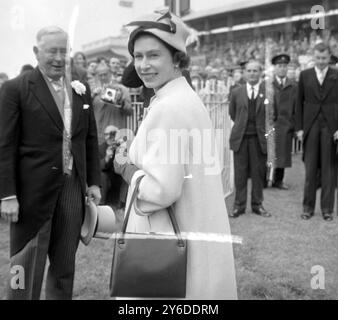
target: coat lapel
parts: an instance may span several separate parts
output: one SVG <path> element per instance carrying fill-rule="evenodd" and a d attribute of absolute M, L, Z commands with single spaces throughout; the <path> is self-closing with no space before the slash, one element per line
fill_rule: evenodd
<path fill-rule="evenodd" d="M 263 84 L 260 84 L 258 93 L 256 101 L 256 114 L 258 113 L 261 106 L 262 104 L 263 106 L 263 100 L 265 97 L 264 93 L 264 89 Z"/>
<path fill-rule="evenodd" d="M 70 87 L 72 94 L 72 130 L 73 134 L 75 133 L 78 125 L 81 114 L 82 109 L 85 102 L 82 96 L 78 94 Z"/>
<path fill-rule="evenodd" d="M 273 86 L 277 89 L 281 90 L 283 88 L 277 80 L 275 76 L 274 78 L 273 82 Z"/>
<path fill-rule="evenodd" d="M 248 101 L 249 103 L 248 99 L 249 99 L 248 97 L 246 84 L 244 84 L 241 88 L 242 93 L 241 91 L 241 93 L 243 104 L 246 109 L 247 111 L 248 109 Z"/>
<path fill-rule="evenodd" d="M 286 88 L 290 86 L 292 86 L 292 82 L 287 76 L 286 79 L 285 83 L 284 88 Z"/>
<path fill-rule="evenodd" d="M 317 77 L 316 72 L 314 66 L 311 70 L 311 77 L 313 78 L 312 81 L 315 85 L 314 86 L 314 91 L 316 96 L 319 101 L 320 99 L 320 91 L 319 93 L 320 88 L 320 84 Z"/>
<path fill-rule="evenodd" d="M 31 89 L 33 93 L 40 102 L 42 106 L 48 114 L 60 131 L 62 132 L 64 127 L 62 118 L 52 95 L 39 69 L 37 67 L 32 73 L 30 79 Z"/>
<path fill-rule="evenodd" d="M 326 76 L 323 83 L 323 92 L 322 99 L 324 100 L 333 86 L 335 81 L 332 79 L 332 75 L 333 73 L 331 68 L 329 67 L 328 71 L 327 72 Z"/>

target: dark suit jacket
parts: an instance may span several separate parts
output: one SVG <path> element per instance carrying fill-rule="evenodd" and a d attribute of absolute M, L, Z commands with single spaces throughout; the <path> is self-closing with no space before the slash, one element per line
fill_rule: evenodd
<path fill-rule="evenodd" d="M 56 104 L 40 71 L 37 68 L 5 83 L 0 95 L 0 199 L 15 194 L 19 202 L 19 222 L 11 225 L 11 254 L 18 252 L 29 240 L 33 238 L 42 225 L 52 217 L 60 190 L 64 183 L 65 178 L 62 165 L 63 122 Z M 74 165 L 80 180 L 84 198 L 87 185 L 100 185 L 100 168 L 98 151 L 97 134 L 89 87 L 86 85 L 86 94 L 81 96 L 72 91 L 73 108 L 72 125 L 72 152 L 74 159 Z M 82 108 L 85 103 L 91 106 L 86 109 Z"/>
<path fill-rule="evenodd" d="M 320 85 L 317 79 L 316 73 L 314 68 L 308 69 L 301 72 L 298 85 L 298 91 L 296 109 L 296 131 L 302 130 L 304 131 L 303 138 L 305 142 L 310 129 L 316 117 L 321 109 L 332 135 L 338 130 L 338 71 L 330 67 L 329 68 L 322 86 L 322 91 L 320 91 Z"/>
<path fill-rule="evenodd" d="M 247 92 L 246 85 L 241 86 L 241 87 L 234 89 L 230 97 L 229 112 L 231 118 L 234 122 L 230 137 L 230 147 L 235 153 L 239 150 L 246 128 L 248 120 L 248 97 Z M 257 133 L 261 148 L 262 151 L 265 155 L 267 151 L 266 145 L 265 128 L 265 107 L 264 103 L 265 97 L 265 89 L 264 84 L 260 84 L 258 95 L 256 101 L 256 125 Z"/>
<path fill-rule="evenodd" d="M 296 83 L 287 78 L 284 86 L 282 88 L 275 78 L 273 82 L 274 94 L 274 114 L 276 142 L 276 167 L 279 168 L 291 167 L 291 162 L 292 142 L 294 130 L 295 122 L 295 113 L 296 95 L 297 87 Z"/>

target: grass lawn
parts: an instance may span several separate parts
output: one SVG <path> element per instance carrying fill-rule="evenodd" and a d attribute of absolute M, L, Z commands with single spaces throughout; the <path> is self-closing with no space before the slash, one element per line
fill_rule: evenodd
<path fill-rule="evenodd" d="M 299 155 L 294 157 L 293 168 L 286 171 L 285 182 L 290 186 L 290 190 L 285 191 L 269 188 L 264 191 L 264 207 L 274 215 L 270 218 L 262 218 L 251 213 L 251 207 L 247 207 L 247 213 L 237 219 L 230 219 L 232 234 L 243 238 L 242 244 L 234 244 L 234 249 L 239 299 L 338 299 L 338 219 L 335 213 L 333 222 L 326 222 L 322 219 L 318 205 L 314 217 L 307 222 L 300 219 L 304 177 L 303 165 Z M 109 299 L 108 289 L 112 254 L 112 241 L 93 240 L 88 248 L 80 244 L 77 257 L 77 265 L 74 290 L 74 299 Z M 8 225 L 0 220 L 0 299 L 5 299 L 6 278 L 8 274 Z M 316 265 L 321 265 L 325 271 L 325 289 L 315 290 L 311 288 L 311 268 Z M 227 208 L 231 209 L 234 196 L 227 198 Z M 247 201 L 250 205 L 250 196 Z"/>

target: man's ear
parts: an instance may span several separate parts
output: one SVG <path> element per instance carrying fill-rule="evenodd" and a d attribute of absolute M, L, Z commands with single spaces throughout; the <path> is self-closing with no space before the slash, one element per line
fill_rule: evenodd
<path fill-rule="evenodd" d="M 37 57 L 39 50 L 37 46 L 34 46 L 33 49 L 33 51 L 36 56 Z"/>

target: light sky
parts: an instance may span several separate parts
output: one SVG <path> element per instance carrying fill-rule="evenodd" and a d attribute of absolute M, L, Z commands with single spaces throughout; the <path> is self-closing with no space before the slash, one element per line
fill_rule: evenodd
<path fill-rule="evenodd" d="M 35 66 L 36 62 L 32 49 L 35 42 L 35 36 L 38 30 L 45 26 L 52 25 L 56 25 L 61 27 L 67 31 L 74 30 L 73 51 L 81 51 L 83 44 L 110 36 L 116 36 L 120 34 L 121 27 L 135 18 L 140 15 L 151 12 L 156 8 L 164 5 L 164 0 L 133 0 L 134 4 L 132 8 L 127 8 L 119 6 L 119 0 L 0 0 L 0 41 L 1 45 L 0 56 L 0 72 L 5 72 L 11 77 L 18 75 L 22 65 L 29 63 Z M 191 0 L 191 8 L 195 11 L 218 7 L 233 1 L 234 0 Z M 78 11 L 77 19 L 71 19 L 72 16 L 76 16 L 76 7 Z"/>

